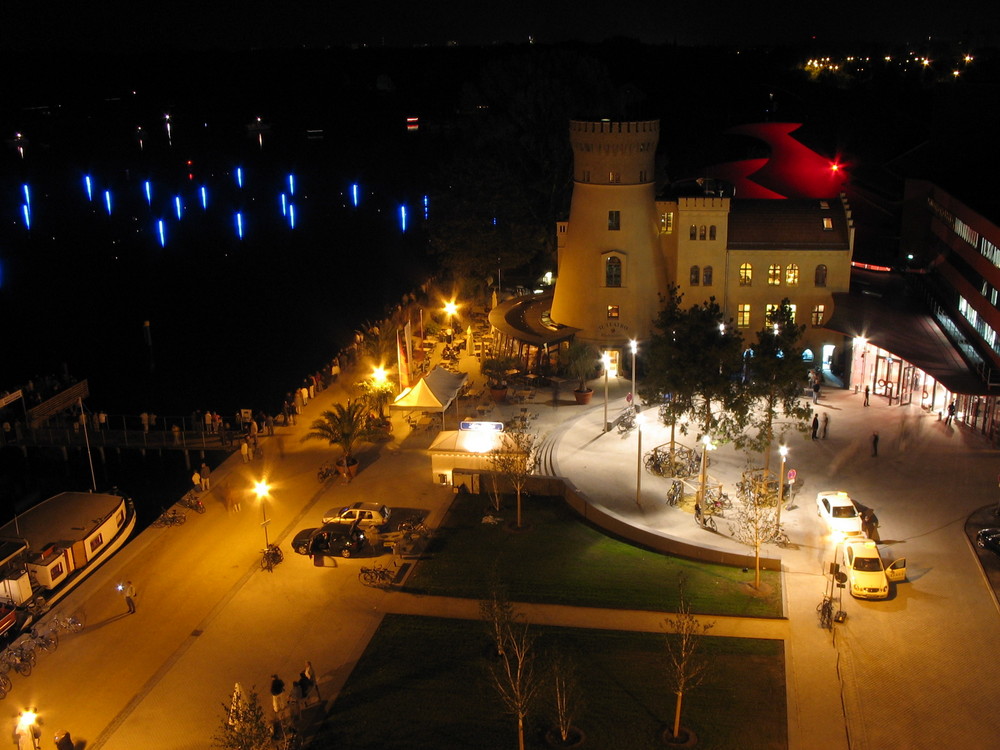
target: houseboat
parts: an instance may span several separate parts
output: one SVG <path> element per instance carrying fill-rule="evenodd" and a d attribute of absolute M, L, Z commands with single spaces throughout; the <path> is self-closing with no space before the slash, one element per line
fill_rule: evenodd
<path fill-rule="evenodd" d="M 0 635 L 11 610 L 16 614 L 19 608 L 35 611 L 52 605 L 67 594 L 86 577 L 124 545 L 135 527 L 135 509 L 130 499 L 116 494 L 65 492 L 48 499 L 18 516 L 0 528 Z M 26 618 L 22 625 L 29 624 L 32 618 Z M 12 619 L 5 629 L 10 629 L 14 623 Z"/>

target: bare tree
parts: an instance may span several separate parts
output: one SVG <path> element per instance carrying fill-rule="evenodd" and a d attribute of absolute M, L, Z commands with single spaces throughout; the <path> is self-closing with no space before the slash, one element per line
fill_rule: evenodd
<path fill-rule="evenodd" d="M 753 548 L 755 559 L 755 568 L 754 589 L 760 589 L 760 550 L 762 545 L 774 539 L 777 527 L 777 506 L 770 501 L 772 497 L 767 480 L 768 473 L 753 469 L 747 469 L 740 484 L 742 502 L 737 505 L 729 532 L 734 539 Z"/>
<path fill-rule="evenodd" d="M 515 615 L 505 626 L 503 653 L 490 666 L 492 680 L 507 709 L 517 720 L 518 743 L 519 750 L 525 750 L 524 732 L 524 721 L 534 702 L 537 693 L 542 683 L 535 669 L 534 636 L 530 633 L 528 624 Z"/>
<path fill-rule="evenodd" d="M 573 731 L 573 723 L 574 715 L 581 709 L 581 690 L 578 674 L 573 662 L 565 653 L 557 652 L 552 659 L 550 667 L 550 679 L 555 708 L 556 728 L 563 743 L 567 742 Z"/>
<path fill-rule="evenodd" d="M 223 703 L 224 714 L 218 731 L 212 738 L 214 747 L 230 750 L 262 750 L 271 746 L 271 727 L 266 719 L 255 688 L 251 689 L 248 693 L 244 693 L 237 687 L 228 705 Z"/>
<path fill-rule="evenodd" d="M 516 495 L 516 528 L 522 528 L 522 501 L 523 491 L 529 477 L 534 471 L 538 462 L 537 443 L 537 435 L 521 427 L 511 427 L 503 433 L 503 443 L 488 454 L 488 458 L 491 468 L 506 479 L 514 488 Z"/>
<path fill-rule="evenodd" d="M 499 580 L 495 564 L 486 598 L 480 601 L 480 614 L 486 625 L 498 655 L 503 656 L 506 644 L 506 638 L 512 624 L 515 620 L 516 614 L 513 606 L 507 598 L 507 589 Z"/>
<path fill-rule="evenodd" d="M 679 587 L 680 591 L 678 610 L 675 615 L 664 620 L 663 626 L 667 633 L 665 642 L 669 673 L 670 686 L 676 697 L 674 719 L 672 733 L 673 737 L 679 736 L 684 696 L 702 684 L 707 674 L 709 663 L 699 652 L 701 640 L 714 625 L 714 623 L 701 623 L 692 612 L 684 594 L 684 583 L 682 579 Z"/>

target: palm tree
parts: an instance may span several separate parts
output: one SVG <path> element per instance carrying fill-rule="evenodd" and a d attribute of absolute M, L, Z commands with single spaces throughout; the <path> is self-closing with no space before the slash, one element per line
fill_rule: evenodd
<path fill-rule="evenodd" d="M 372 433 L 369 424 L 367 404 L 362 400 L 348 400 L 346 405 L 338 403 L 333 405 L 333 409 L 322 412 L 319 418 L 313 421 L 309 432 L 301 439 L 304 441 L 312 439 L 325 440 L 331 445 L 337 446 L 343 451 L 343 456 L 337 465 L 343 465 L 345 473 L 350 478 L 351 467 L 356 466 L 357 462 L 354 453 L 359 443 L 369 438 Z"/>

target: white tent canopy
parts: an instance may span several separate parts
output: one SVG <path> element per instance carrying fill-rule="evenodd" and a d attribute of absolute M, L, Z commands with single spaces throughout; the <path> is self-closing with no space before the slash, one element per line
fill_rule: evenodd
<path fill-rule="evenodd" d="M 424 410 L 444 413 L 451 404 L 457 397 L 460 390 L 468 379 L 468 373 L 454 373 L 439 367 L 435 367 L 412 387 L 402 392 L 391 405 L 392 409 Z"/>

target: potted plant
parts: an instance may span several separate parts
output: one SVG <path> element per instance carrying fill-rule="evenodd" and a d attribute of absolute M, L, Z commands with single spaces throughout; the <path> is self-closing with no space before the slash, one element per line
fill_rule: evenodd
<path fill-rule="evenodd" d="M 507 388 L 507 373 L 518 366 L 518 361 L 511 357 L 496 357 L 484 359 L 480 366 L 480 372 L 487 380 L 488 387 L 494 400 L 499 403 L 506 398 Z"/>
<path fill-rule="evenodd" d="M 595 367 L 598 358 L 596 350 L 589 344 L 582 342 L 574 342 L 565 352 L 566 361 L 565 366 L 567 375 L 571 378 L 576 379 L 579 383 L 578 388 L 574 390 L 574 395 L 578 404 L 588 404 L 592 398 L 593 390 L 587 387 L 586 381 L 594 375 Z"/>
<path fill-rule="evenodd" d="M 336 464 L 338 471 L 350 481 L 356 475 L 358 463 L 354 453 L 359 443 L 371 437 L 368 405 L 362 400 L 349 400 L 346 405 L 338 403 L 333 405 L 333 409 L 322 412 L 319 418 L 313 421 L 309 431 L 302 439 L 303 441 L 312 439 L 325 440 L 331 445 L 338 446 L 344 454 Z"/>

